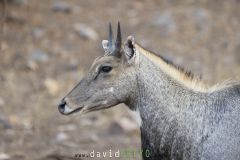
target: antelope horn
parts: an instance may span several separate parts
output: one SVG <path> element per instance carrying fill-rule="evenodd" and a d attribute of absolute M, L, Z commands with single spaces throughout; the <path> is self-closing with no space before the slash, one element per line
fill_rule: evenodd
<path fill-rule="evenodd" d="M 113 54 L 116 56 L 120 56 L 119 57 L 121 56 L 120 50 L 121 52 L 121 45 L 122 41 L 121 34 L 120 22 L 118 22 L 117 33 L 117 35 L 115 45 Z"/>
<path fill-rule="evenodd" d="M 114 35 L 113 37 L 113 35 L 111 23 L 109 23 L 109 42 L 108 47 L 109 47 L 111 52 L 112 52 L 114 47 L 112 42 L 113 40 Z"/>

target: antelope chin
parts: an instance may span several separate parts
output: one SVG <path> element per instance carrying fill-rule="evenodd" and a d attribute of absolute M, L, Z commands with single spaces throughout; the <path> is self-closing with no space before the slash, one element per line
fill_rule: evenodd
<path fill-rule="evenodd" d="M 59 108 L 61 107 L 58 108 L 60 113 L 64 115 L 69 115 L 83 110 L 84 106 L 78 107 L 74 109 L 70 107 L 67 105 L 66 104 L 64 108 Z"/>

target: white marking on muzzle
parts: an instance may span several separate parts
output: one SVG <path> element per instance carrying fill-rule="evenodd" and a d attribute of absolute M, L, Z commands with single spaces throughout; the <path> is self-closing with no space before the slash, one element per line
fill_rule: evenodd
<path fill-rule="evenodd" d="M 67 114 L 73 111 L 74 110 L 67 105 L 65 105 L 64 112 L 64 114 Z"/>
<path fill-rule="evenodd" d="M 114 87 L 110 87 L 112 88 L 109 88 L 109 92 L 114 92 Z"/>

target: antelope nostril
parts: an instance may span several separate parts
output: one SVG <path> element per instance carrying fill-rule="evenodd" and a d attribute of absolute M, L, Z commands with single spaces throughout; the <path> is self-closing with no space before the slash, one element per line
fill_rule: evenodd
<path fill-rule="evenodd" d="M 58 109 L 60 113 L 64 114 L 65 109 L 66 101 L 62 100 L 58 106 Z"/>

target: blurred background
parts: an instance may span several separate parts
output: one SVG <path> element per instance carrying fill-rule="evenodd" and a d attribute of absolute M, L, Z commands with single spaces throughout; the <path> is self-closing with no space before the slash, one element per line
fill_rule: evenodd
<path fill-rule="evenodd" d="M 67 159 L 77 153 L 88 153 L 93 150 L 100 151 L 123 149 L 127 148 L 134 149 L 140 149 L 140 137 L 139 128 L 128 112 L 127 106 L 120 105 L 111 109 L 92 113 L 82 116 L 75 115 L 67 116 L 60 115 L 57 109 L 57 104 L 61 99 L 81 78 L 96 57 L 104 54 L 101 45 L 102 39 L 106 39 L 108 35 L 108 23 L 111 22 L 116 32 L 116 22 L 120 20 L 124 39 L 129 35 L 133 35 L 136 41 L 146 48 L 159 54 L 179 65 L 192 71 L 197 75 L 202 75 L 202 79 L 208 83 L 213 84 L 228 78 L 237 78 L 240 74 L 240 0 L 147 0 L 97 0 L 6 0 L 4 8 L 4 0 L 0 0 L 0 22 L 1 26 L 0 35 L 1 46 L 0 57 L 0 160 L 30 160 L 41 159 L 58 160 Z"/>

